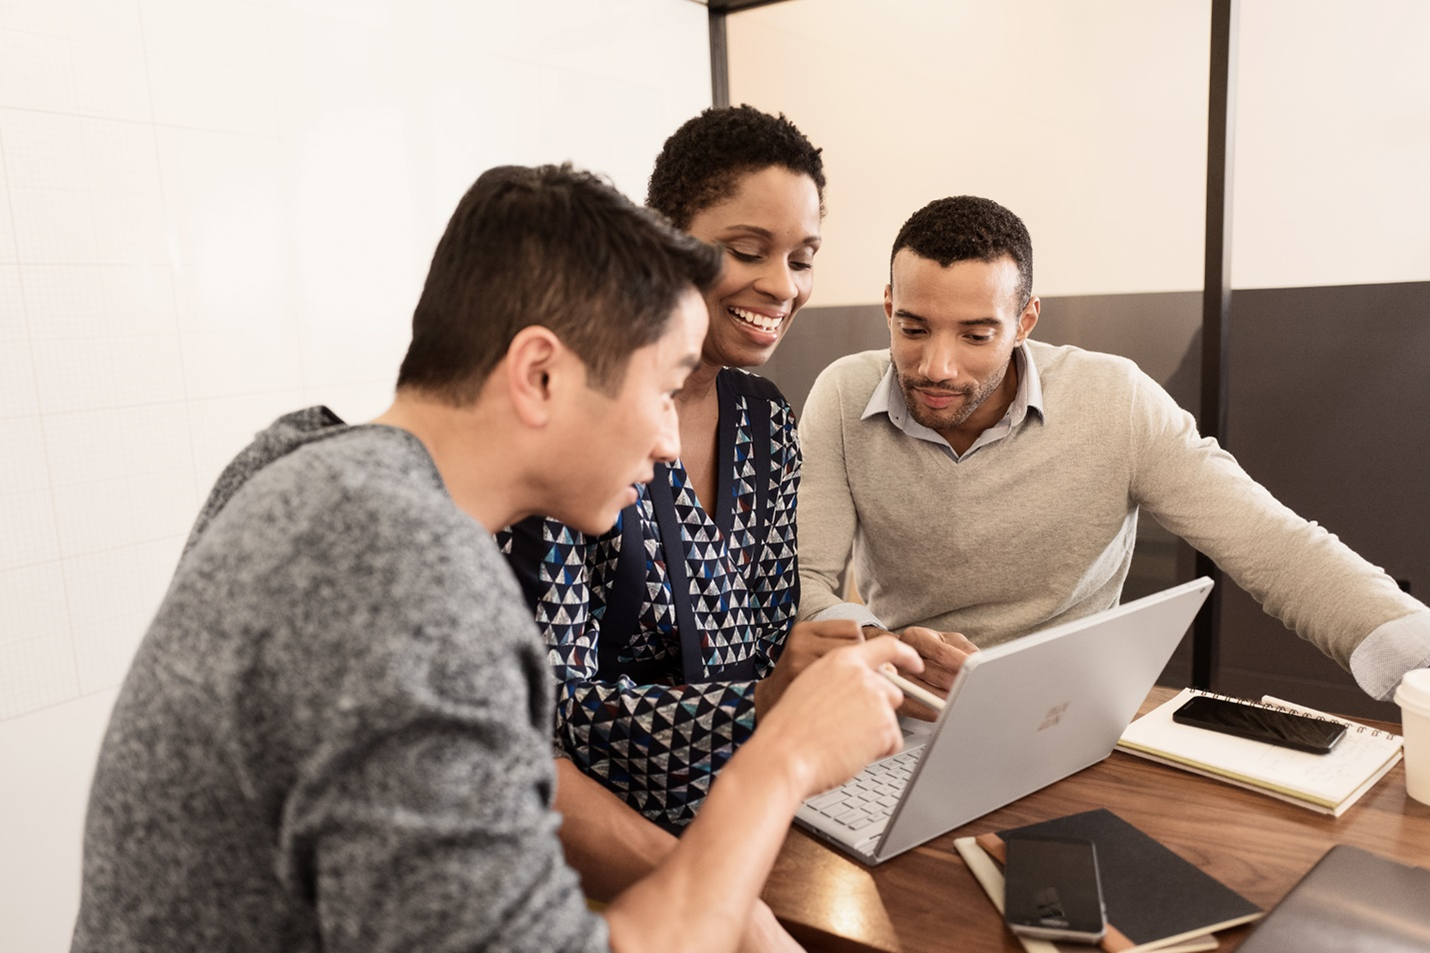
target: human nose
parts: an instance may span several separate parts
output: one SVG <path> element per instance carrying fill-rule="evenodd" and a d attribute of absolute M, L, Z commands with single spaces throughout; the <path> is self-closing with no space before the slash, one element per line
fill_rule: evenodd
<path fill-rule="evenodd" d="M 957 357 L 955 348 L 932 342 L 923 348 L 920 356 L 919 369 L 920 376 L 929 381 L 951 381 L 958 377 Z"/>
<path fill-rule="evenodd" d="M 795 299 L 799 290 L 799 283 L 794 271 L 787 260 L 771 257 L 761 271 L 755 283 L 756 290 L 779 302 L 787 302 Z"/>
<path fill-rule="evenodd" d="M 680 440 L 678 418 L 673 402 L 667 406 L 662 416 L 661 423 L 652 452 L 652 458 L 656 461 L 669 464 L 674 462 L 679 457 L 680 449 Z"/>

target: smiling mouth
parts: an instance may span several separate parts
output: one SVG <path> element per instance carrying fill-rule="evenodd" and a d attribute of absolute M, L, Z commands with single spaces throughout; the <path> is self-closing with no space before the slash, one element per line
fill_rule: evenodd
<path fill-rule="evenodd" d="M 967 393 L 957 390 L 953 391 L 935 390 L 916 387 L 912 389 L 921 403 L 933 410 L 946 410 L 953 406 L 962 404 L 970 397 Z"/>
<path fill-rule="evenodd" d="M 767 332 L 774 332 L 780 327 L 784 320 L 784 316 L 772 317 L 731 306 L 727 308 L 728 312 L 742 322 L 759 330 Z"/>

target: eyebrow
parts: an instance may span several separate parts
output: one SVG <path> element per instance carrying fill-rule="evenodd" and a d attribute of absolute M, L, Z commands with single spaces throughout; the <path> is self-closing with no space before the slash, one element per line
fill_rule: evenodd
<path fill-rule="evenodd" d="M 747 224 L 736 224 L 728 226 L 721 232 L 725 234 L 734 233 L 740 233 L 752 235 L 768 240 L 773 240 L 774 236 L 770 230 L 759 226 Z M 823 241 L 820 235 L 806 235 L 801 242 L 801 245 L 819 246 Z"/>
<path fill-rule="evenodd" d="M 957 322 L 960 327 L 978 327 L 982 326 L 1001 327 L 1003 323 L 998 317 L 985 317 L 968 319 Z M 905 309 L 896 309 L 894 313 L 895 317 L 927 324 L 929 320 Z"/>

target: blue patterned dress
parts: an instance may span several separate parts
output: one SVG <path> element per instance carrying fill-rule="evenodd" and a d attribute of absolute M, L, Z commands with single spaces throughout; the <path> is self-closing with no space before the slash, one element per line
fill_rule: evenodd
<path fill-rule="evenodd" d="M 742 371 L 726 369 L 719 374 L 718 484 L 716 513 L 704 511 L 681 463 L 656 467 L 656 476 L 608 533 L 592 538 L 549 519 L 532 518 L 499 534 L 499 543 L 513 565 L 545 637 L 557 684 L 556 740 L 575 763 L 653 821 L 674 829 L 690 822 L 707 793 L 714 776 L 754 728 L 754 684 L 772 670 L 796 611 L 799 592 L 794 523 L 800 456 L 791 406 L 770 382 Z"/>

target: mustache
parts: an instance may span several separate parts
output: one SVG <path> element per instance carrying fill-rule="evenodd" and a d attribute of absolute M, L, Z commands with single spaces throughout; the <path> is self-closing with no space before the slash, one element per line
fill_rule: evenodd
<path fill-rule="evenodd" d="M 906 389 L 916 389 L 946 396 L 970 396 L 973 392 L 973 388 L 968 386 L 948 386 L 942 382 L 925 379 L 915 379 L 908 377 L 901 377 L 901 381 Z"/>

